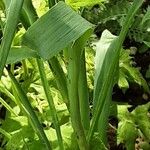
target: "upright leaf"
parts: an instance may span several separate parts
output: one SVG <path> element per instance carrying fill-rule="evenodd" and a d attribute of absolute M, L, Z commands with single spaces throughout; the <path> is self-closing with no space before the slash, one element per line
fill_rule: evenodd
<path fill-rule="evenodd" d="M 14 86 L 21 101 L 22 105 L 23 106 L 25 111 L 27 115 L 31 120 L 34 126 L 35 131 L 36 131 L 39 136 L 40 139 L 43 140 L 44 144 L 45 142 L 46 148 L 47 150 L 51 150 L 51 148 L 52 150 L 51 145 L 49 141 L 46 136 L 42 126 L 39 121 L 37 116 L 34 111 L 29 101 L 27 96 L 20 85 L 15 78 L 11 72 L 8 72 L 12 82 Z"/>
<path fill-rule="evenodd" d="M 138 0 L 140 1 L 134 0 L 133 4 L 130 9 L 127 16 L 119 36 L 114 40 L 113 41 L 109 47 L 107 52 L 106 54 L 106 58 L 108 59 L 104 59 L 104 62 L 103 62 L 101 71 L 97 80 L 97 82 L 100 82 L 101 80 L 101 76 L 105 75 L 103 82 L 100 89 L 98 98 L 96 107 L 94 110 L 93 119 L 91 125 L 91 127 L 88 134 L 88 140 L 91 140 L 97 125 L 97 121 L 98 121 L 101 114 L 103 110 L 104 104 L 105 106 L 105 101 L 108 90 L 113 86 L 116 74 L 116 70 L 118 69 L 119 60 L 120 50 L 126 35 L 133 21 L 133 18 L 140 6 L 142 5 L 143 1 L 144 0 Z M 105 69 L 106 67 L 107 69 L 107 70 Z"/>
<path fill-rule="evenodd" d="M 7 58 L 11 45 L 12 41 L 14 37 L 15 32 L 19 17 L 20 13 L 23 3 L 24 0 L 11 0 L 11 1 L 7 17 L 6 24 L 4 29 L 4 33 L 1 46 L 0 57 L 0 78 L 1 78 L 3 71 Z"/>
<path fill-rule="evenodd" d="M 111 43 L 115 38 L 116 38 L 118 37 L 113 35 L 107 30 L 105 30 L 102 34 L 101 38 L 97 43 L 96 49 L 95 64 L 95 72 L 94 87 L 94 104 L 95 104 L 97 99 L 98 99 L 99 92 L 101 88 L 101 87 L 103 81 L 106 76 L 104 73 L 103 76 L 100 76 L 101 80 L 100 78 L 99 82 L 97 81 L 100 73 L 102 72 L 102 67 L 104 60 L 105 58 L 106 60 L 106 54 Z M 107 70 L 107 66 L 105 69 Z"/>
<path fill-rule="evenodd" d="M 94 97 L 93 102 L 94 100 L 94 105 L 93 109 L 95 110 L 96 104 L 97 106 L 97 101 L 99 96 L 100 90 L 101 92 L 102 85 L 105 80 L 108 80 L 105 78 L 107 78 L 106 74 L 108 70 L 109 63 L 111 58 L 109 57 L 105 57 L 107 56 L 106 54 L 111 43 L 117 37 L 113 35 L 107 30 L 105 30 L 102 34 L 101 39 L 98 41 L 96 49 L 95 66 L 95 71 L 94 88 Z M 106 132 L 108 125 L 107 127 L 108 121 L 109 111 L 111 99 L 111 95 L 112 91 L 113 83 L 111 85 L 111 82 L 108 88 L 107 93 L 105 100 L 105 103 L 103 108 L 101 116 L 100 115 L 99 120 L 97 125 L 97 129 L 99 132 L 100 137 L 106 146 L 107 140 L 107 136 L 105 130 Z M 105 67 L 102 66 L 105 64 Z M 108 63 L 104 63 L 107 61 Z"/>

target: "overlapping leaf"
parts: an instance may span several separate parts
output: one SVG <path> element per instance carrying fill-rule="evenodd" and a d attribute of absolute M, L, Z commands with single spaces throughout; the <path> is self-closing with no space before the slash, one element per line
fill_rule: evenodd
<path fill-rule="evenodd" d="M 30 58 L 35 57 L 33 58 L 38 58 L 37 52 L 30 49 L 26 47 L 12 47 L 7 58 L 6 64 L 10 64 L 15 63 L 24 59 Z"/>
<path fill-rule="evenodd" d="M 25 34 L 23 38 L 23 45 L 25 45 L 37 51 L 41 57 L 45 59 L 49 59 L 51 58 L 63 49 L 76 40 L 88 30 L 92 27 L 92 25 L 75 12 L 68 6 L 63 2 L 60 2 L 57 4 L 52 8 L 43 16 L 31 26 Z"/>

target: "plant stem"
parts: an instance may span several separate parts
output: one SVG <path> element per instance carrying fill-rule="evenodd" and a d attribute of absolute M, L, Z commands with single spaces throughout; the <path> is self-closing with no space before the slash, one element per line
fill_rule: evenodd
<path fill-rule="evenodd" d="M 61 133 L 58 119 L 56 111 L 54 104 L 53 99 L 49 90 L 48 80 L 47 82 L 45 71 L 42 69 L 44 69 L 44 65 L 42 61 L 43 60 L 37 59 L 36 59 L 38 66 L 38 67 L 40 74 L 41 80 L 43 85 L 44 91 L 50 107 L 50 109 L 52 113 L 53 120 L 57 135 L 60 148 L 62 150 L 64 149 L 62 137 Z M 24 11 L 22 17 L 22 21 L 24 24 L 27 30 L 30 26 L 31 25 L 36 21 L 38 17 L 35 11 L 34 10 L 32 3 L 27 1 L 26 6 L 25 8 L 24 6 Z M 56 64 L 51 60 L 51 64 L 53 65 L 52 68 L 53 68 L 55 72 L 59 72 L 59 70 L 57 70 L 61 68 L 56 68 L 57 64 Z M 32 13 L 31 14 L 31 10 L 29 10 L 27 6 L 29 5 L 31 9 L 33 9 Z M 54 61 L 57 63 L 58 63 L 57 60 L 58 62 L 57 58 L 54 58 Z M 50 3 L 52 1 L 49 1 L 49 5 Z M 25 20 L 27 19 L 28 21 L 26 22 Z M 61 80 L 57 80 L 58 82 Z M 61 83 L 63 82 L 59 83 L 59 86 Z M 53 4 L 52 2 L 51 4 Z M 51 7 L 50 5 L 49 7 Z M 27 14 L 29 15 L 26 15 Z"/>
<path fill-rule="evenodd" d="M 3 100 L 0 96 L 0 103 L 11 113 L 16 117 L 18 116 L 14 111 L 4 100 L 4 98 Z"/>
<path fill-rule="evenodd" d="M 81 59 L 80 60 L 81 64 L 80 67 L 79 80 L 78 91 L 79 95 L 80 109 L 82 124 L 85 130 L 88 130 L 90 126 L 90 117 L 89 102 L 88 88 L 87 83 L 86 71 L 85 56 L 85 51 L 83 51 L 81 55 Z"/>
<path fill-rule="evenodd" d="M 78 143 L 80 150 L 88 150 L 88 143 L 87 143 L 84 131 L 81 120 L 80 108 L 79 103 L 78 85 L 79 81 L 80 63 L 81 50 L 78 46 L 78 43 L 77 43 L 73 46 L 74 47 L 69 49 L 69 57 L 68 74 L 68 87 L 70 107 L 70 112 L 72 123 L 73 129 L 74 127 L 75 135 L 76 133 Z"/>
<path fill-rule="evenodd" d="M 25 109 L 27 116 L 31 119 L 34 126 L 35 132 L 36 130 L 39 136 L 39 138 L 41 138 L 44 142 L 46 144 L 47 150 L 52 150 L 52 148 L 49 141 L 46 136 L 42 127 L 34 111 L 33 110 L 33 109 L 28 99 L 28 98 L 22 88 L 17 81 L 13 75 L 9 70 L 8 72 L 10 77 L 13 84 L 15 88 L 18 93 L 18 95 L 20 99 L 22 104 Z"/>
<path fill-rule="evenodd" d="M 9 139 L 11 139 L 11 134 L 10 134 L 1 128 L 0 129 L 0 133 L 2 134 Z"/>
<path fill-rule="evenodd" d="M 48 61 L 51 71 L 52 71 L 56 81 L 58 87 L 61 94 L 63 98 L 63 100 L 65 103 L 69 111 L 68 93 L 67 84 L 67 83 L 65 75 L 61 66 L 57 58 L 55 57 L 54 57 L 49 60 Z M 58 1 L 56 0 L 48 0 L 49 9 L 55 5 Z"/>
<path fill-rule="evenodd" d="M 55 57 L 52 58 L 48 61 L 50 68 L 53 73 L 54 76 L 59 90 L 63 98 L 63 100 L 66 104 L 69 110 L 68 94 L 67 83 L 65 75 L 63 70 L 57 58 Z"/>
<path fill-rule="evenodd" d="M 54 125 L 56 130 L 58 141 L 60 149 L 60 150 L 64 150 L 63 142 L 61 133 L 60 129 L 59 122 L 57 114 L 53 100 L 53 99 L 50 92 L 49 87 L 48 81 L 46 77 L 46 74 L 45 74 L 43 61 L 41 59 L 37 59 L 37 62 L 40 74 L 41 79 L 45 94 L 49 104 L 53 120 Z"/>
<path fill-rule="evenodd" d="M 15 98 L 9 91 L 8 89 L 7 91 L 7 88 L 1 85 L 0 86 L 0 90 L 1 92 L 6 94 L 11 100 L 17 104 L 17 102 Z M 2 84 L 3 84 L 3 83 L 2 82 Z"/>
<path fill-rule="evenodd" d="M 11 0 L 10 6 L 9 9 L 7 18 L 6 23 L 4 30 L 4 33 L 1 46 L 0 57 L 0 80 L 3 72 L 4 67 L 6 63 L 7 58 L 11 45 L 13 39 L 15 34 L 16 26 L 17 26 L 20 13 L 24 0 Z"/>
<path fill-rule="evenodd" d="M 24 79 L 27 79 L 28 77 L 28 70 L 26 62 L 26 60 L 22 60 L 22 64 L 24 71 Z"/>

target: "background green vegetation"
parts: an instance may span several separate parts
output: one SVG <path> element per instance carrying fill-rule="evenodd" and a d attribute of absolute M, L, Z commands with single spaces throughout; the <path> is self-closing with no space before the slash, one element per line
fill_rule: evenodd
<path fill-rule="evenodd" d="M 128 0 L 67 0 L 63 2 L 52 0 L 1 0 L 0 5 L 0 73 L 1 78 L 0 83 L 0 149 L 13 150 L 34 150 L 57 149 L 76 150 L 74 149 L 87 150 L 123 149 L 132 150 L 137 149 L 149 150 L 150 148 L 150 58 L 150 1 L 136 0 L 132 1 Z"/>

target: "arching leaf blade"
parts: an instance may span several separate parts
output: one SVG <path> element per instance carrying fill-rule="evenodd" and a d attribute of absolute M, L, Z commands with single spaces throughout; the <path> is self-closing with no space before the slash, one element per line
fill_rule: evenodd
<path fill-rule="evenodd" d="M 53 7 L 44 15 L 33 24 L 28 30 L 23 37 L 23 41 L 22 44 L 29 47 L 30 48 L 36 50 L 40 56 L 44 59 L 49 59 L 56 55 L 57 54 L 63 49 L 67 47 L 68 45 L 76 40 L 88 30 L 92 28 L 92 24 L 91 24 L 80 16 L 79 14 L 74 11 L 68 6 L 63 2 L 59 2 Z"/>

